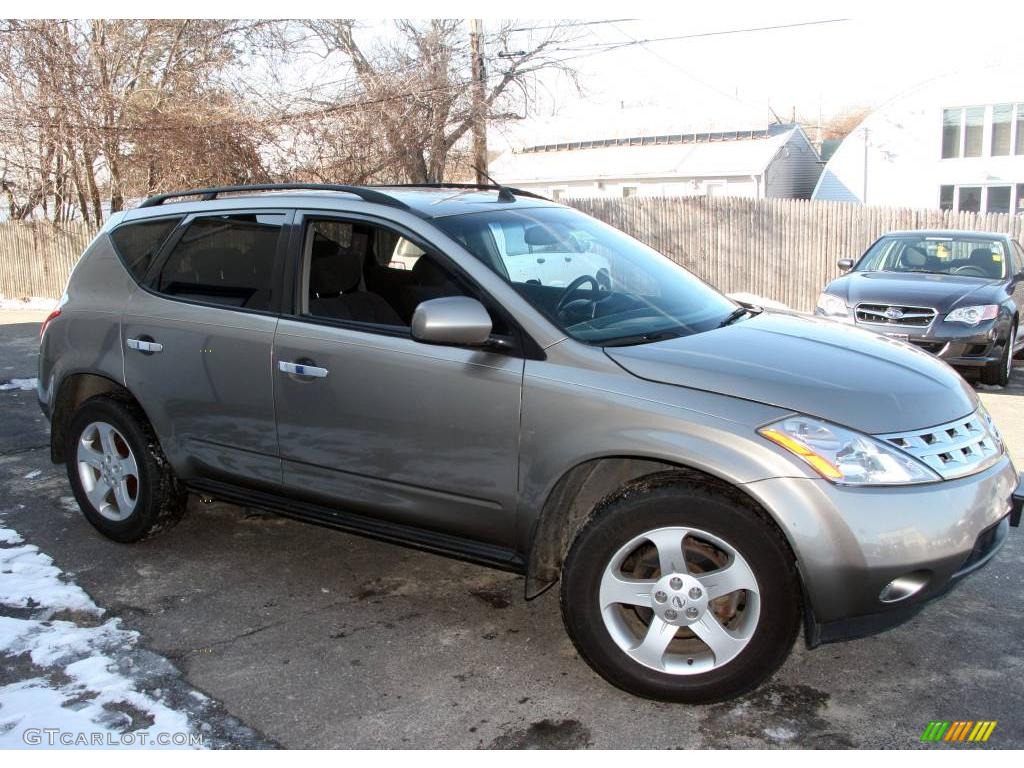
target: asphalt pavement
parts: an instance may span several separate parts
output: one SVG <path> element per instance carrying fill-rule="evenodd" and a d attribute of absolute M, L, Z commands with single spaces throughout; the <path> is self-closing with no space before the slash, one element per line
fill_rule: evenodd
<path fill-rule="evenodd" d="M 965 749 L 1024 747 L 1024 623 L 1022 533 L 1016 529 L 992 564 L 904 626 L 872 638 L 806 650 L 800 640 L 786 664 L 766 685 L 739 700 L 708 706 L 669 705 L 637 699 L 608 686 L 581 661 L 562 629 L 556 589 L 528 603 L 519 577 L 238 507 L 194 502 L 180 526 L 141 545 L 120 545 L 104 539 L 84 521 L 71 495 L 63 466 L 50 464 L 46 424 L 30 391 L 0 390 L 0 508 L 5 524 L 42 549 L 101 605 L 143 636 L 146 647 L 174 663 L 189 683 L 272 744 L 298 748 L 544 748 L 823 747 Z M 39 314 L 0 313 L 0 382 L 35 376 Z M 981 392 L 1013 452 L 1017 466 L 1024 470 L 1024 365 L 1019 365 L 1009 388 Z M 920 736 L 931 720 L 995 720 L 999 723 L 987 744 L 921 744 Z"/>

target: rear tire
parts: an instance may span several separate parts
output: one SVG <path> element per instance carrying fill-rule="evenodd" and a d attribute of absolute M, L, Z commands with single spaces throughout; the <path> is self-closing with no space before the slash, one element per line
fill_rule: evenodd
<path fill-rule="evenodd" d="M 1012 371 L 1014 352 L 1014 348 L 1016 341 L 1016 321 L 1014 321 L 1005 344 L 1003 352 L 998 361 L 984 367 L 981 372 L 981 383 L 992 386 L 1006 386 L 1009 382 Z"/>
<path fill-rule="evenodd" d="M 179 521 L 186 508 L 187 494 L 175 477 L 145 416 L 131 399 L 102 395 L 87 400 L 72 417 L 67 431 L 64 455 L 71 488 L 86 519 L 103 535 L 122 543 L 137 542 L 171 527 Z"/>
<path fill-rule="evenodd" d="M 794 559 L 780 531 L 757 506 L 734 490 L 695 482 L 678 472 L 666 472 L 632 483 L 596 509 L 574 539 L 562 570 L 561 605 L 566 629 L 583 659 L 610 684 L 638 696 L 670 702 L 706 703 L 730 698 L 757 687 L 785 661 L 799 632 L 801 612 L 801 592 Z M 664 566 L 681 548 L 682 560 Z"/>

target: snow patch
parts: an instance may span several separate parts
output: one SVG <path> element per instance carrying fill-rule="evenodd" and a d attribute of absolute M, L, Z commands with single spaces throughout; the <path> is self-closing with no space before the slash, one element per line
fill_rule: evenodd
<path fill-rule="evenodd" d="M 12 378 L 8 382 L 0 383 L 0 391 L 15 390 L 24 390 L 22 391 L 35 390 L 37 387 L 37 378 L 25 378 L 27 379 Z"/>
<path fill-rule="evenodd" d="M 41 470 L 33 470 L 23 476 L 24 479 L 34 479 L 38 477 L 42 474 Z"/>
<path fill-rule="evenodd" d="M 764 729 L 764 734 L 774 741 L 783 742 L 789 741 L 793 739 L 798 735 L 797 732 L 789 728 L 782 726 L 777 727 L 772 727 Z"/>
<path fill-rule="evenodd" d="M 28 310 L 51 311 L 57 307 L 60 299 L 54 299 L 42 297 L 7 298 L 2 294 L 0 294 L 0 310 Z"/>
<path fill-rule="evenodd" d="M 123 629 L 116 617 L 96 626 L 82 626 L 69 620 L 52 620 L 53 616 L 63 611 L 99 616 L 104 613 L 79 586 L 66 581 L 61 570 L 34 545 L 22 544 L 23 538 L 11 528 L 0 527 L 0 562 L 0 605 L 30 611 L 31 617 L 0 616 L 0 657 L 26 657 L 37 670 L 29 673 L 33 676 L 0 687 L 0 747 L 25 747 L 24 735 L 28 729 L 57 729 L 75 739 L 98 733 L 102 743 L 74 741 L 70 746 L 109 746 L 162 747 L 155 741 L 162 736 L 170 749 L 190 746 L 179 742 L 196 733 L 187 714 L 163 703 L 160 689 L 150 694 L 140 689 L 132 659 L 139 649 L 139 633 Z"/>
<path fill-rule="evenodd" d="M 99 615 L 103 612 L 80 587 L 62 580 L 62 571 L 54 565 L 50 557 L 40 552 L 35 545 L 26 544 L 21 546 L 0 548 L 0 605 L 21 608 L 44 609 L 52 615 L 60 611 L 75 611 Z M 16 544 L 22 540 L 13 529 L 0 528 L 0 540 Z"/>

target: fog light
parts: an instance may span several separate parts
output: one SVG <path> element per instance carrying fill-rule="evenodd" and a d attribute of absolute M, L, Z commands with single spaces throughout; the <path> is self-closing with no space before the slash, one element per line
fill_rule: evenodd
<path fill-rule="evenodd" d="M 915 571 L 901 576 L 893 580 L 882 589 L 879 596 L 880 601 L 884 603 L 894 603 L 911 597 L 925 587 L 930 577 L 929 571 Z"/>

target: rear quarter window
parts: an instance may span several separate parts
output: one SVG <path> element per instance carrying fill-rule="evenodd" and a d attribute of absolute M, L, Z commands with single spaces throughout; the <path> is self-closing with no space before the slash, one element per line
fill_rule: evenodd
<path fill-rule="evenodd" d="M 142 281 L 165 240 L 181 220 L 181 217 L 142 221 L 123 225 L 111 232 L 110 237 L 123 264 L 138 282 Z"/>
<path fill-rule="evenodd" d="M 262 311 L 270 310 L 278 289 L 276 275 L 277 252 L 286 216 L 278 213 L 239 213 L 196 218 L 190 224 L 162 264 L 153 287 L 160 293 L 177 298 L 230 307 Z"/>

